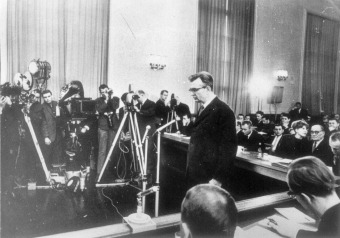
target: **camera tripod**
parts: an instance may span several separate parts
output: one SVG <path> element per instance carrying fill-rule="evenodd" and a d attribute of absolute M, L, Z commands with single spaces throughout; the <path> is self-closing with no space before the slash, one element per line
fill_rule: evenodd
<path fill-rule="evenodd" d="M 97 183 L 99 183 L 102 177 L 108 162 L 118 141 L 119 138 L 126 121 L 129 120 L 129 127 L 131 138 L 133 161 L 135 161 L 134 156 L 133 150 L 133 146 L 135 146 L 135 150 L 138 163 L 142 180 L 142 187 L 143 185 L 142 192 L 146 191 L 147 179 L 146 175 L 147 167 L 147 160 L 148 156 L 147 152 L 148 148 L 148 133 L 151 127 L 147 125 L 145 133 L 142 140 L 139 131 L 137 116 L 135 112 L 133 111 L 131 106 L 128 106 L 128 110 L 124 114 L 124 116 L 119 127 L 116 135 L 108 153 L 104 164 L 98 178 Z M 117 183 L 115 184 L 97 184 L 96 187 L 101 187 L 106 186 L 106 187 L 118 185 L 126 185 L 126 183 Z M 143 197 L 142 201 L 143 205 L 142 207 L 143 213 L 145 210 L 145 197 Z M 143 152 L 143 144 L 145 144 L 145 152 Z M 137 171 L 136 161 L 134 162 L 136 171 Z M 157 206 L 158 208 L 158 203 Z"/>
<path fill-rule="evenodd" d="M 179 129 L 178 123 L 177 120 L 177 114 L 174 107 L 173 107 L 171 111 L 172 112 L 168 112 L 167 120 L 167 124 L 172 121 L 175 120 L 176 127 L 176 131 L 180 130 Z M 166 128 L 166 132 L 171 133 L 172 131 L 172 122 L 169 127 Z"/>

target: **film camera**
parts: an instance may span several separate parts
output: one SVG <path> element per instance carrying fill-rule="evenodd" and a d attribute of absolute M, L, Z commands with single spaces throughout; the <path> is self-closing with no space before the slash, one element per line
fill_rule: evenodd
<path fill-rule="evenodd" d="M 170 106 L 171 110 L 174 110 L 177 105 L 177 101 L 174 94 L 171 95 Z"/>

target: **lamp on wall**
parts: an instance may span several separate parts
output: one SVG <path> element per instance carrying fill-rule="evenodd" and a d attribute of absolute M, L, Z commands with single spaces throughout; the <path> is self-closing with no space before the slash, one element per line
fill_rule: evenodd
<path fill-rule="evenodd" d="M 150 68 L 155 71 L 159 70 L 163 70 L 166 66 L 166 64 L 164 62 L 164 57 L 157 55 L 150 55 Z"/>
<path fill-rule="evenodd" d="M 288 71 L 286 70 L 278 70 L 276 74 L 277 76 L 277 80 L 280 81 L 286 81 L 288 78 Z"/>

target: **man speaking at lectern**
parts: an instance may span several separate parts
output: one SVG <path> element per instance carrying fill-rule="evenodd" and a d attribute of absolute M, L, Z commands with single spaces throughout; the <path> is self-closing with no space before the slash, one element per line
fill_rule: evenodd
<path fill-rule="evenodd" d="M 190 86 L 190 91 L 195 101 L 200 102 L 202 106 L 199 111 L 193 126 L 189 147 L 186 174 L 189 187 L 202 183 L 208 183 L 219 186 L 227 185 L 232 171 L 233 161 L 236 155 L 237 147 L 237 141 L 235 123 L 235 115 L 228 105 L 220 100 L 213 92 L 213 78 L 211 74 L 205 71 L 189 76 Z"/>

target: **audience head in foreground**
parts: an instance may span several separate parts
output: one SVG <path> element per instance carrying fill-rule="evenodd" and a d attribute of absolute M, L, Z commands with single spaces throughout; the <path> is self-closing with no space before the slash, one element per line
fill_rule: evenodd
<path fill-rule="evenodd" d="M 268 224 L 282 235 L 288 237 L 339 237 L 340 227 L 340 200 L 336 193 L 335 189 L 336 185 L 334 176 L 330 169 L 318 158 L 311 156 L 306 156 L 293 161 L 288 169 L 287 180 L 290 191 L 290 195 L 296 199 L 306 210 L 313 213 L 316 218 L 320 218 L 319 228 L 316 232 L 300 230 L 295 229 L 290 225 L 281 221 L 276 221 L 277 225 L 271 222 Z"/>
<path fill-rule="evenodd" d="M 181 211 L 181 215 L 184 237 L 189 237 L 190 233 L 192 237 L 233 237 L 236 228 L 237 218 L 237 210 L 234 199 L 231 196 L 227 191 L 217 186 L 208 184 L 200 184 L 188 190 L 182 204 Z"/>

